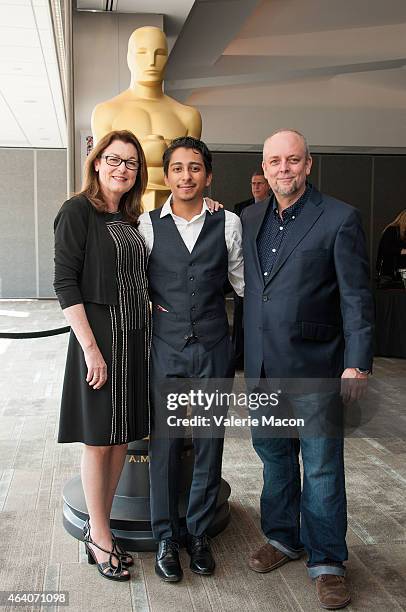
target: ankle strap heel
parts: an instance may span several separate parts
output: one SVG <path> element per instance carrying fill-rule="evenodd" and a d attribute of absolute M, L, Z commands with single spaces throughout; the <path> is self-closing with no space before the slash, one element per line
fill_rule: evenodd
<path fill-rule="evenodd" d="M 125 569 L 123 567 L 119 557 L 115 552 L 114 543 L 111 551 L 103 548 L 93 541 L 89 530 L 84 537 L 85 547 L 89 564 L 96 565 L 101 576 L 107 579 L 117 581 L 127 581 L 131 578 L 129 572 Z M 90 545 L 103 552 L 109 555 L 109 561 L 100 563 L 98 561 L 95 553 L 90 546 Z M 114 558 L 114 564 L 112 563 Z"/>
<path fill-rule="evenodd" d="M 96 562 L 92 554 L 91 553 L 90 549 L 86 548 L 87 558 L 88 564 L 91 565 L 95 565 L 96 563 Z"/>

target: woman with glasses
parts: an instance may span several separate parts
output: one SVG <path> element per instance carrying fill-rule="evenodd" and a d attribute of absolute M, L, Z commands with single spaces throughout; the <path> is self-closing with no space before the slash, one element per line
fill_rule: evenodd
<path fill-rule="evenodd" d="M 148 377 L 148 364 L 150 344 L 150 315 L 146 274 L 147 254 L 144 241 L 137 229 L 142 197 L 147 184 L 147 169 L 143 151 L 136 137 L 130 131 L 113 131 L 102 138 L 86 160 L 82 190 L 62 205 L 55 221 L 55 290 L 71 330 L 62 397 L 59 436 L 59 442 L 84 442 L 81 476 L 89 517 L 84 529 L 84 537 L 89 563 L 95 564 L 103 577 L 124 582 L 130 578 L 128 567 L 134 563 L 132 557 L 118 546 L 110 530 L 110 515 L 114 495 L 124 463 L 128 443 L 146 436 L 149 430 Z"/>

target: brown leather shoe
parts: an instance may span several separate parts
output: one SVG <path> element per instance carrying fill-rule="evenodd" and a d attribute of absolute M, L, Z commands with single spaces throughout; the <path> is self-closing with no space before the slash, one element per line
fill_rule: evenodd
<path fill-rule="evenodd" d="M 266 543 L 250 556 L 248 562 L 249 567 L 254 571 L 261 573 L 265 573 L 277 568 L 291 560 L 288 556 L 281 552 L 270 543 Z"/>
<path fill-rule="evenodd" d="M 344 576 L 340 576 L 327 574 L 323 574 L 316 578 L 316 588 L 318 600 L 323 608 L 330 610 L 334 610 L 344 608 L 351 602 L 351 598 L 348 589 L 346 585 Z"/>

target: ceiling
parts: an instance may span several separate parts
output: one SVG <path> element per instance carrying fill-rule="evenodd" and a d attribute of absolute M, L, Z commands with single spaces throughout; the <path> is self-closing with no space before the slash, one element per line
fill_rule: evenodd
<path fill-rule="evenodd" d="M 61 148 L 66 146 L 66 126 L 63 99 L 48 0 L 2 0 L 0 4 L 0 147 L 10 147 Z"/>
<path fill-rule="evenodd" d="M 65 148 L 67 144 L 65 109 L 55 46 L 49 0 L 1 0 L 0 5 L 0 147 L 57 148 Z M 169 49 L 172 48 L 195 0 L 77 0 L 78 10 L 101 11 L 105 12 L 106 3 L 112 6 L 113 12 L 134 13 L 164 13 Z M 57 6 L 59 2 L 52 1 L 53 8 Z"/>
<path fill-rule="evenodd" d="M 197 107 L 203 115 L 205 141 L 219 148 L 258 148 L 269 131 L 286 124 L 303 130 L 314 147 L 406 147 L 406 4 L 405 0 L 293 0 L 135 0 L 112 0 L 113 10 L 119 12 L 162 13 L 171 51 L 166 73 L 165 90 L 171 96 Z M 64 108 L 48 4 L 48 0 L 1 0 L 0 8 L 0 146 L 35 147 L 66 147 Z M 77 0 L 78 10 L 104 11 L 108 0 Z"/>
<path fill-rule="evenodd" d="M 242 145 L 257 148 L 270 131 L 286 125 L 305 131 L 313 147 L 406 147 L 406 0 L 305 0 L 264 0 L 257 2 L 234 0 L 220 0 L 214 3 L 202 0 L 195 4 L 171 54 L 167 70 L 166 91 L 176 98 L 199 108 L 203 118 L 204 137 L 208 143 L 235 149 Z M 231 20 L 237 26 L 238 16 L 242 17 L 238 28 L 229 26 Z"/>
<path fill-rule="evenodd" d="M 176 39 L 182 28 L 194 3 L 194 0 L 77 0 L 76 4 L 78 11 L 97 11 L 106 12 L 106 5 L 111 12 L 124 13 L 164 14 L 164 26 L 168 41 L 169 52 L 175 43 Z"/>

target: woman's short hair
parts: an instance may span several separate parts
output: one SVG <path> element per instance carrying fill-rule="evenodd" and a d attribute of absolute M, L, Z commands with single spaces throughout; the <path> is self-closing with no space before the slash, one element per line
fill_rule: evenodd
<path fill-rule="evenodd" d="M 104 150 L 113 142 L 117 140 L 129 144 L 133 144 L 137 151 L 139 166 L 137 173 L 136 180 L 132 188 L 122 196 L 119 205 L 119 210 L 122 212 L 124 219 L 131 223 L 136 224 L 140 215 L 143 211 L 142 204 L 142 197 L 148 184 L 148 175 L 146 161 L 144 153 L 140 143 L 136 137 L 131 131 L 125 130 L 115 130 L 110 132 L 100 139 L 87 157 L 84 167 L 84 176 L 81 190 L 78 194 L 85 195 L 94 207 L 100 212 L 104 212 L 108 209 L 103 199 L 102 192 L 100 186 L 98 174 L 95 169 L 94 164 L 95 160 L 101 157 Z"/>

